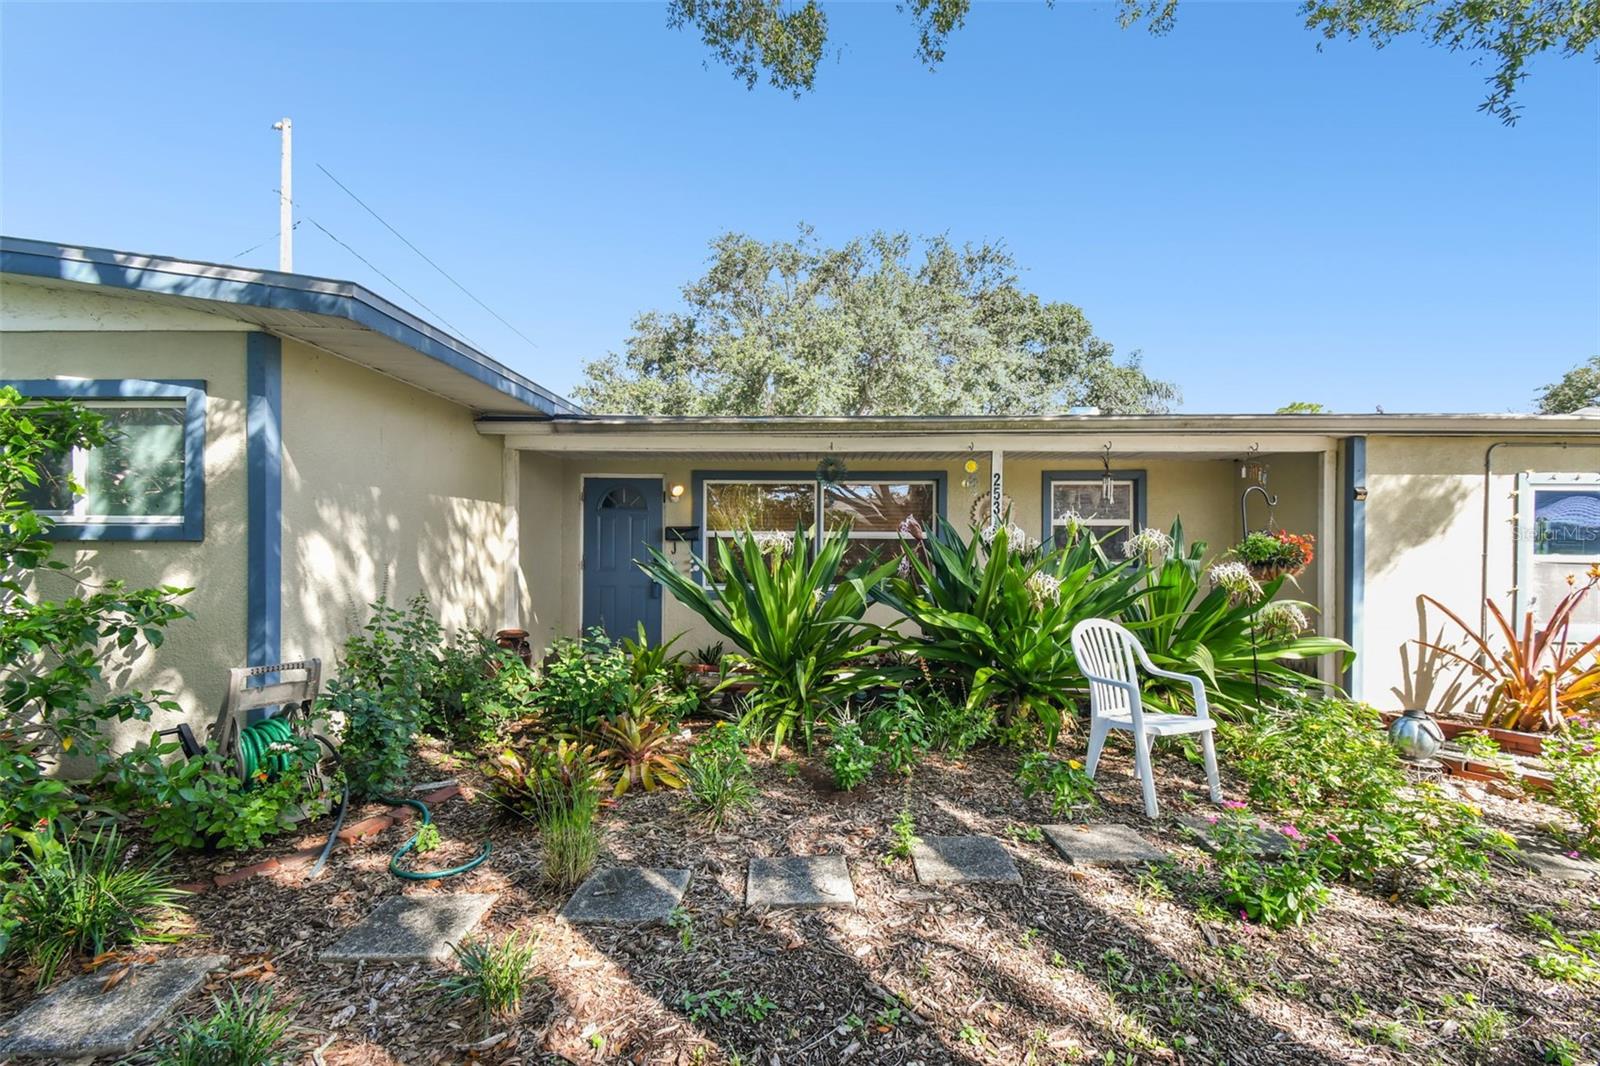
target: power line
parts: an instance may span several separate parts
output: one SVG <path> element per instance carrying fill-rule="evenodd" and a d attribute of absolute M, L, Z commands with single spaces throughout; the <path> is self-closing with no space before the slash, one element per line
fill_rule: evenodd
<path fill-rule="evenodd" d="M 424 302 L 344 241 L 340 239 L 314 218 L 306 216 L 306 220 L 380 276 L 456 334 L 475 347 L 477 343 Z"/>
<path fill-rule="evenodd" d="M 281 234 L 281 230 L 268 238 L 240 252 L 236 253 L 225 262 L 239 259 L 277 240 Z M 300 221 L 295 221 L 291 229 L 298 229 L 301 223 Z"/>
<path fill-rule="evenodd" d="M 317 162 L 317 167 L 342 190 L 354 200 L 420 257 L 492 316 L 531 346 L 537 349 L 538 345 L 458 281 L 361 199 L 324 166 Z"/>

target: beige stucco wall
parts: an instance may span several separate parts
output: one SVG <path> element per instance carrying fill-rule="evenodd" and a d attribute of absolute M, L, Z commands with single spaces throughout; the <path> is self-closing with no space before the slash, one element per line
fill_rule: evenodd
<path fill-rule="evenodd" d="M 1576 473 L 1600 471 L 1600 444 L 1516 444 L 1495 449 L 1487 491 L 1489 509 L 1487 551 L 1484 555 L 1485 454 L 1496 438 L 1373 437 L 1367 444 L 1366 548 L 1362 695 L 1372 703 L 1391 708 L 1418 706 L 1472 713 L 1481 697 L 1460 685 L 1457 671 L 1414 642 L 1458 633 L 1437 610 L 1425 610 L 1419 596 L 1431 594 L 1476 627 L 1483 599 L 1483 567 L 1487 560 L 1487 594 L 1509 612 L 1516 579 L 1514 530 L 1516 477 L 1519 472 Z"/>
<path fill-rule="evenodd" d="M 501 561 L 506 551 L 506 515 L 501 503 L 502 447 L 499 438 L 480 436 L 467 409 L 308 346 L 285 340 L 282 347 L 283 473 L 282 651 L 285 657 L 319 656 L 328 672 L 347 633 L 366 619 L 366 606 L 383 592 L 399 603 L 419 591 L 426 592 L 446 628 L 472 626 L 491 631 L 500 626 Z"/>
<path fill-rule="evenodd" d="M 687 492 L 663 505 L 663 525 L 694 525 L 693 476 L 699 470 L 785 472 L 811 476 L 816 460 L 705 458 L 564 458 L 555 454 L 524 453 L 521 476 L 522 571 L 532 604 L 526 625 L 537 648 L 577 632 L 581 616 L 582 484 L 586 476 L 658 477 L 664 486 L 682 483 Z M 1238 537 L 1238 479 L 1231 459 L 1142 459 L 1114 464 L 1118 470 L 1143 470 L 1146 476 L 1149 523 L 1164 529 L 1181 513 L 1188 539 L 1208 541 L 1211 558 L 1226 550 Z M 1291 529 L 1314 532 L 1318 529 L 1320 457 L 1314 454 L 1266 456 L 1271 465 L 1271 487 L 1280 496 L 1274 522 Z M 860 459 L 848 461 L 851 471 L 878 473 L 944 473 L 947 495 L 946 516 L 964 530 L 976 498 L 987 500 L 989 453 L 982 449 L 975 454 L 981 464 L 972 487 L 963 486 L 962 460 Z M 1088 470 L 1083 460 L 1007 458 L 1003 462 L 1004 482 L 1014 521 L 1035 538 L 1043 534 L 1043 478 L 1046 471 Z M 667 639 L 681 633 L 679 649 L 692 649 L 719 639 L 703 620 L 668 595 L 662 604 L 662 635 Z M 1286 595 L 1318 603 L 1318 573 L 1314 565 Z M 665 547 L 685 573 L 690 569 L 691 546 Z M 894 613 L 880 606 L 868 616 L 885 625 L 896 620 Z M 1253 524 L 1265 521 L 1265 509 L 1252 509 Z M 884 450 L 891 450 L 894 442 L 886 437 Z"/>
<path fill-rule="evenodd" d="M 42 301 L 32 287 L 6 285 L 4 292 L 4 332 L 0 332 L 0 378 L 23 379 L 48 377 L 201 379 L 207 383 L 205 539 L 198 542 L 60 542 L 56 557 L 84 566 L 91 580 L 120 579 L 137 588 L 165 584 L 194 588 L 182 601 L 195 617 L 173 624 L 162 648 L 130 665 L 107 659 L 107 683 L 113 688 L 158 688 L 173 691 L 186 717 L 203 722 L 226 690 L 226 670 L 244 662 L 246 653 L 246 493 L 244 403 L 245 392 L 244 337 L 238 332 L 192 330 L 213 316 L 199 316 L 186 322 L 190 330 L 92 332 L 83 324 L 101 320 L 124 326 L 122 300 L 85 298 L 75 310 L 69 298 L 50 291 Z M 110 725 L 112 739 L 122 746 L 148 736 L 149 724 Z M 51 325 L 49 332 L 14 327 Z M 63 596 L 56 578 L 49 593 Z M 165 318 L 161 325 L 182 324 Z"/>

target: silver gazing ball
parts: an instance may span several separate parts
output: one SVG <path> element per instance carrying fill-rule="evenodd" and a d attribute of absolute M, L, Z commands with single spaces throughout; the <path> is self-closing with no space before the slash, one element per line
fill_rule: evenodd
<path fill-rule="evenodd" d="M 1444 734 L 1437 723 L 1424 709 L 1407 709 L 1388 728 L 1389 741 L 1402 757 L 1414 761 L 1432 760 L 1444 743 Z"/>

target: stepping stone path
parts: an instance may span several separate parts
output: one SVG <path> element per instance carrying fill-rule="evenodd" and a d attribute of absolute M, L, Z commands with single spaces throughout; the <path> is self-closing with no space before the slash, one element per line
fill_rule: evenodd
<path fill-rule="evenodd" d="M 1167 853 L 1149 843 L 1145 838 L 1129 827 L 1121 824 L 1095 825 L 1050 825 L 1041 827 L 1045 836 L 1063 857 L 1075 865 L 1110 866 L 1125 866 L 1161 862 L 1167 858 Z"/>
<path fill-rule="evenodd" d="M 379 905 L 371 914 L 320 956 L 323 961 L 438 961 L 451 957 L 451 946 L 470 933 L 496 898 L 493 894 L 440 893 L 424 896 L 392 896 Z"/>
<path fill-rule="evenodd" d="M 1251 831 L 1250 837 L 1258 857 L 1271 860 L 1282 858 L 1292 850 L 1291 840 L 1276 830 L 1268 828 L 1259 828 Z M 1217 844 L 1212 835 L 1214 825 L 1200 815 L 1182 815 L 1177 820 L 1183 826 L 1195 832 L 1199 846 L 1214 855 L 1217 851 Z"/>
<path fill-rule="evenodd" d="M 984 835 L 969 836 L 938 836 L 923 838 L 911 847 L 911 854 L 918 881 L 927 884 L 985 882 L 1020 883 L 1021 877 L 1011 856 L 996 837 Z"/>
<path fill-rule="evenodd" d="M 227 964 L 225 956 L 172 958 L 134 966 L 132 972 L 109 991 L 100 991 L 107 974 L 81 976 L 65 983 L 40 999 L 0 1027 L 0 1058 L 46 1058 L 59 1061 L 128 1054 L 165 1020 L 168 1014 L 203 982 L 210 972 Z"/>
<path fill-rule="evenodd" d="M 1582 857 L 1569 854 L 1570 849 L 1545 839 L 1526 836 L 1517 836 L 1518 850 L 1515 854 L 1515 859 L 1539 877 L 1567 881 L 1582 881 L 1600 877 L 1600 864 Z"/>
<path fill-rule="evenodd" d="M 856 899 L 845 858 L 841 854 L 767 859 L 752 859 L 748 867 L 746 905 L 750 907 L 854 907 Z"/>
<path fill-rule="evenodd" d="M 636 867 L 621 867 L 599 871 L 580 886 L 560 913 L 568 922 L 581 923 L 640 924 L 664 921 L 680 902 L 690 881 L 690 871 L 681 869 L 656 869 Z"/>

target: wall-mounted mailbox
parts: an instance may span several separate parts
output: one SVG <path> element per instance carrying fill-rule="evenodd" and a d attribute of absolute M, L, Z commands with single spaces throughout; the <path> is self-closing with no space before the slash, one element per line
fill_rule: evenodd
<path fill-rule="evenodd" d="M 665 538 L 668 543 L 685 543 L 692 544 L 698 542 L 700 535 L 700 526 L 666 526 L 665 531 Z"/>

